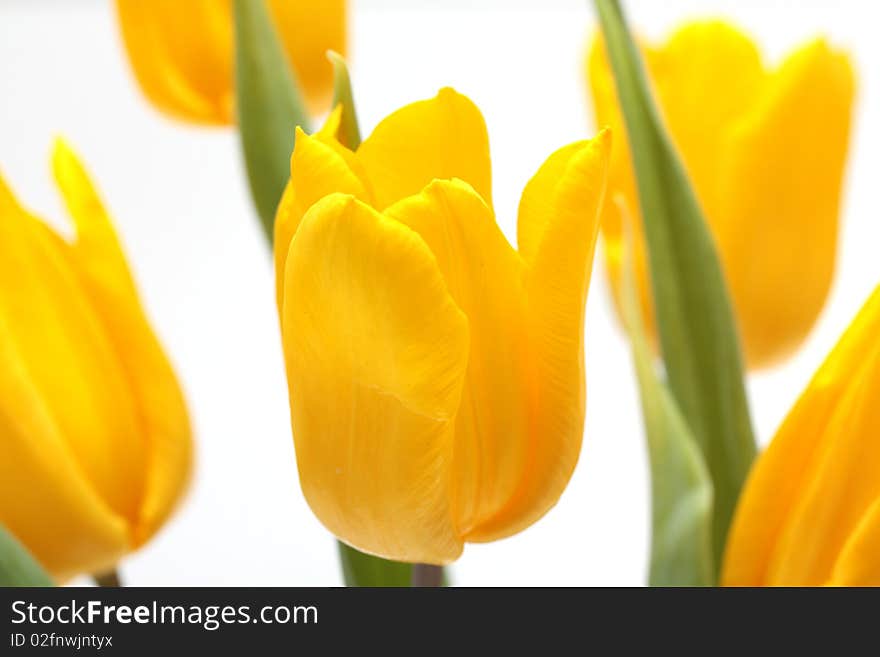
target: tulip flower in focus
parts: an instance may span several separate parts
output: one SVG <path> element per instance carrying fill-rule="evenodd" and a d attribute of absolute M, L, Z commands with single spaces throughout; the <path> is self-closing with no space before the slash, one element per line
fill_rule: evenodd
<path fill-rule="evenodd" d="M 466 98 L 446 88 L 433 99 L 411 104 L 387 117 L 354 153 L 335 140 L 339 110 L 315 137 L 298 130 L 289 183 L 277 213 L 275 239 L 277 287 L 300 483 L 312 510 L 331 532 L 359 550 L 399 561 L 445 564 L 459 557 L 465 542 L 485 542 L 512 535 L 538 520 L 558 500 L 576 464 L 582 439 L 585 405 L 582 323 L 611 143 L 608 133 L 570 145 L 551 155 L 524 189 L 518 215 L 518 251 L 511 247 L 496 224 L 491 202 L 491 174 L 487 131 L 479 110 Z"/>
<path fill-rule="evenodd" d="M 713 232 L 733 300 L 748 366 L 755 368 L 771 365 L 791 354 L 807 335 L 824 304 L 834 272 L 842 179 L 847 151 L 855 78 L 849 58 L 818 39 L 794 51 L 776 70 L 767 70 L 754 43 L 744 34 L 720 21 L 685 24 L 661 47 L 643 47 L 644 61 L 661 111 Z M 623 136 L 613 145 L 609 178 L 609 195 L 620 202 L 605 204 L 602 221 L 607 269 L 619 307 L 621 279 L 622 223 L 619 207 L 636 212 L 638 200 L 628 144 Z M 616 134 L 626 135 L 603 43 L 595 39 L 589 57 L 588 68 L 597 125 L 609 125 Z M 646 317 L 652 318 L 646 250 L 640 222 L 636 222 L 637 280 Z"/>
<path fill-rule="evenodd" d="M 58 142 L 53 155 L 54 174 L 75 226 L 75 237 L 68 241 L 20 206 L 7 186 L 0 179 L 0 363 L 0 520 L 58 580 L 112 569 L 125 554 L 145 543 L 166 520 L 182 494 L 190 471 L 192 446 L 187 411 L 175 375 L 146 318 L 115 232 L 81 164 L 65 145 Z"/>
<path fill-rule="evenodd" d="M 191 122 L 224 125 L 232 124 L 234 117 L 233 23 L 231 0 L 115 0 L 122 34 L 134 73 L 144 93 L 155 106 L 168 115 Z M 315 113 L 325 110 L 331 99 L 333 87 L 333 70 L 325 55 L 328 48 L 344 54 L 346 38 L 346 0 L 269 0 L 268 5 L 276 28 L 309 109 Z"/>
<path fill-rule="evenodd" d="M 739 503 L 727 546 L 722 581 L 726 585 L 768 586 L 861 585 L 880 586 L 880 407 L 876 404 L 880 396 L 880 288 L 877 288 L 794 406 L 765 453 L 756 462 Z"/>

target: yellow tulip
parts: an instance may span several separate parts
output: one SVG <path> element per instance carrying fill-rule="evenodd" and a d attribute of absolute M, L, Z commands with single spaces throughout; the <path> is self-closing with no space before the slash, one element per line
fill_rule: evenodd
<path fill-rule="evenodd" d="M 491 203 L 491 171 L 486 127 L 478 109 L 465 97 L 445 88 L 435 98 L 406 106 L 385 119 L 354 153 L 335 141 L 339 112 L 316 137 L 298 130 L 289 183 L 277 214 L 275 248 L 278 296 L 300 482 L 312 510 L 333 534 L 362 551 L 401 561 L 445 564 L 459 557 L 465 542 L 486 542 L 511 535 L 535 522 L 556 503 L 570 478 L 580 450 L 584 418 L 583 319 L 610 148 L 609 135 L 569 145 L 553 154 L 526 186 L 518 211 L 518 251 L 511 247 L 496 224 Z"/>
<path fill-rule="evenodd" d="M 766 452 L 756 462 L 740 500 L 727 545 L 722 581 L 726 585 L 880 585 L 880 383 L 880 290 L 879 286 L 825 361 L 783 423 Z"/>
<path fill-rule="evenodd" d="M 747 36 L 723 22 L 711 21 L 688 24 L 675 33 L 663 47 L 643 47 L 647 71 L 670 136 L 678 149 L 714 235 L 735 308 L 748 365 L 753 368 L 771 365 L 791 354 L 806 337 L 824 304 L 834 272 L 840 199 L 854 91 L 854 76 L 848 56 L 832 50 L 823 40 L 815 40 L 792 53 L 775 71 L 766 70 L 756 47 Z M 621 253 L 623 236 L 621 210 L 638 212 L 638 200 L 628 144 L 623 137 L 613 144 L 608 199 L 602 221 L 607 269 L 619 308 L 622 264 Z M 596 39 L 589 55 L 588 69 L 597 123 L 625 135 L 612 77 L 602 42 Z M 640 221 L 635 243 L 638 282 L 646 317 L 652 318 L 646 250 Z"/>
<path fill-rule="evenodd" d="M 144 93 L 157 108 L 173 117 L 193 122 L 224 125 L 232 123 L 234 117 L 233 44 L 232 0 L 116 0 L 117 12 L 123 38 L 134 73 Z M 270 12 L 309 109 L 316 113 L 324 109 L 332 96 L 333 70 L 325 55 L 328 48 L 344 54 L 346 39 L 346 0 L 269 0 Z"/>
<path fill-rule="evenodd" d="M 109 569 L 124 555 L 147 541 L 168 517 L 185 486 L 190 469 L 192 445 L 186 408 L 175 375 L 148 323 L 112 225 L 81 164 L 64 143 L 57 142 L 53 156 L 54 175 L 77 231 L 73 241 L 67 241 L 19 205 L 9 188 L 0 180 L 0 386 L 0 519 L 57 579 Z"/>

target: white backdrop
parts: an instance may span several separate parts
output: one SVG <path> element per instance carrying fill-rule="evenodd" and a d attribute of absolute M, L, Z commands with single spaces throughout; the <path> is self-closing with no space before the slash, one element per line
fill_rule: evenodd
<path fill-rule="evenodd" d="M 145 103 L 128 72 L 110 0 L 0 0 L 0 168 L 24 204 L 57 225 L 66 218 L 49 176 L 48 155 L 52 135 L 64 134 L 83 156 L 115 218 L 153 322 L 177 368 L 187 394 L 196 434 L 198 462 L 192 488 L 180 511 L 152 543 L 121 565 L 126 582 L 143 585 L 335 585 L 341 583 L 333 541 L 312 515 L 299 492 L 275 313 L 270 259 L 249 200 L 233 131 L 195 128 L 168 121 Z M 503 231 L 513 239 L 518 195 L 529 176 L 553 149 L 593 133 L 582 73 L 583 48 L 595 21 L 587 0 L 435 0 L 352 0 L 350 61 L 364 133 L 391 110 L 450 85 L 469 95 L 484 110 L 492 144 L 496 208 Z M 640 417 L 627 348 L 614 321 L 602 267 L 595 268 L 587 315 L 588 414 L 581 461 L 560 503 L 539 523 L 517 536 L 494 544 L 468 546 L 452 573 L 461 585 L 639 585 L 644 579 L 648 540 L 648 483 Z M 840 264 L 829 304 L 803 351 L 784 367 L 750 378 L 749 389 L 759 440 L 765 444 L 792 401 L 880 277 L 877 177 L 880 166 L 880 46 L 867 2 L 682 1 L 628 1 L 631 21 L 647 36 L 661 37 L 683 17 L 719 15 L 733 19 L 759 39 L 770 61 L 819 32 L 853 52 L 860 75 L 858 105 L 844 206 Z"/>

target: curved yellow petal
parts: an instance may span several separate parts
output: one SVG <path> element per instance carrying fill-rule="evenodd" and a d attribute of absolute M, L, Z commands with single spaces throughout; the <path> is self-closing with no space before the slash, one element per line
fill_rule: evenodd
<path fill-rule="evenodd" d="M 719 179 L 722 185 L 718 239 L 743 335 L 747 358 L 752 365 L 770 364 L 790 354 L 802 342 L 823 307 L 834 273 L 841 188 L 849 138 L 850 119 L 854 93 L 854 76 L 848 57 L 833 51 L 822 41 L 817 41 L 792 54 L 767 83 L 768 91 L 756 108 L 729 130 Z"/>
<path fill-rule="evenodd" d="M 189 0 L 182 2 L 175 0 L 116 0 L 116 7 L 124 43 L 135 75 L 143 92 L 158 109 L 176 118 L 206 124 L 231 124 L 233 116 L 232 59 L 233 38 L 231 4 L 228 0 Z"/>
<path fill-rule="evenodd" d="M 455 427 L 454 449 L 453 512 L 458 532 L 466 541 L 480 535 L 482 526 L 495 521 L 497 515 L 505 509 L 526 475 L 532 434 L 530 417 L 532 387 L 522 261 L 503 236 L 490 209 L 473 188 L 460 180 L 438 181 L 432 183 L 418 195 L 404 199 L 389 207 L 384 213 L 416 231 L 424 240 L 433 253 L 455 303 L 468 318 L 470 341 L 468 367 Z"/>
<path fill-rule="evenodd" d="M 59 582 L 81 573 L 101 572 L 113 566 L 130 547 L 129 522 L 109 507 L 89 480 L 68 442 L 60 433 L 60 426 L 53 418 L 43 395 L 34 383 L 26 365 L 17 350 L 7 317 L 0 313 L 0 356 L 4 365 L 0 370 L 0 437 L 4 456 L 0 461 L 0 522 L 11 530 Z"/>
<path fill-rule="evenodd" d="M 296 130 L 295 146 L 291 159 L 291 178 L 286 187 L 277 210 L 274 231 L 274 250 L 276 285 L 276 300 L 280 317 L 282 312 L 282 303 L 284 296 L 284 274 L 290 243 L 306 211 L 316 202 L 325 196 L 335 192 L 351 194 L 364 201 L 369 201 L 372 195 L 361 179 L 352 169 L 344 154 L 340 153 L 341 145 L 333 146 L 334 138 L 326 133 L 310 137 L 299 126 Z"/>
<path fill-rule="evenodd" d="M 66 207 L 76 229 L 76 238 L 71 246 L 81 267 L 89 274 L 89 280 L 115 289 L 114 296 L 136 300 L 137 293 L 122 249 L 107 213 L 81 162 L 71 148 L 63 139 L 57 138 L 54 142 L 51 161 L 53 174 Z"/>
<path fill-rule="evenodd" d="M 416 232 L 378 213 L 349 195 L 331 194 L 309 208 L 291 243 L 285 271 L 284 296 L 296 303 L 283 303 L 282 331 L 290 394 L 291 414 L 301 485 L 312 510 L 331 532 L 360 550 L 403 561 L 446 563 L 458 557 L 463 545 L 455 530 L 450 505 L 453 432 L 467 366 L 468 322 L 451 297 L 433 255 Z"/>
<path fill-rule="evenodd" d="M 114 348 L 73 265 L 69 247 L 43 224 L 20 208 L 8 189 L 0 181 L 0 314 L 7 319 L 7 339 L 27 369 L 28 378 L 41 397 L 79 466 L 102 500 L 116 513 L 131 520 L 136 516 L 143 488 L 145 443 L 138 427 L 135 404 Z"/>
<path fill-rule="evenodd" d="M 557 502 L 570 478 L 578 459 L 582 440 L 585 412 L 585 381 L 583 353 L 584 312 L 606 183 L 611 143 L 610 134 L 604 130 L 595 139 L 561 149 L 552 155 L 525 187 L 521 201 L 518 222 L 519 247 L 526 267 L 524 284 L 528 308 L 528 327 L 531 363 L 528 381 L 531 386 L 526 471 L 508 505 L 489 523 L 485 523 L 470 540 L 490 541 L 514 534 L 538 520 Z"/>
<path fill-rule="evenodd" d="M 650 74 L 666 125 L 681 155 L 691 181 L 713 228 L 724 219 L 719 213 L 720 175 L 723 158 L 719 156 L 725 144 L 729 126 L 753 106 L 761 93 L 766 77 L 759 51 L 750 38 L 734 26 L 718 20 L 690 22 L 674 33 L 662 49 L 647 49 Z"/>
<path fill-rule="evenodd" d="M 77 229 L 73 252 L 79 274 L 122 369 L 134 403 L 138 431 L 145 442 L 143 459 L 139 465 L 146 473 L 140 507 L 133 527 L 135 547 L 146 541 L 168 516 L 181 497 L 190 476 L 193 448 L 187 409 L 174 372 L 145 315 L 112 224 L 82 165 L 63 141 L 57 141 L 53 155 L 53 167 L 57 183 Z M 136 441 L 137 436 L 120 436 L 116 438 L 126 446 Z"/>
<path fill-rule="evenodd" d="M 344 55 L 346 48 L 346 0 L 270 0 L 269 6 L 274 23 L 283 43 L 289 60 L 294 70 L 310 112 L 316 114 L 327 109 L 333 95 L 333 69 L 325 54 L 329 49 Z"/>
<path fill-rule="evenodd" d="M 448 179 L 459 178 L 472 186 L 491 207 L 491 169 L 488 139 L 485 123 L 479 110 L 469 99 L 449 88 L 443 88 L 434 99 L 416 102 L 404 107 L 385 118 L 361 145 L 357 152 L 358 159 L 363 163 L 375 194 L 376 207 L 380 210 L 403 198 L 417 194 L 434 179 Z"/>
<path fill-rule="evenodd" d="M 135 75 L 143 92 L 158 109 L 176 118 L 199 123 L 226 125 L 233 122 L 233 26 L 230 0 L 148 0 L 116 0 L 117 13 L 125 46 Z M 316 113 L 326 108 L 333 91 L 333 71 L 325 53 L 330 49 L 344 54 L 346 47 L 346 0 L 270 0 L 269 10 L 309 109 Z"/>
<path fill-rule="evenodd" d="M 880 396 L 880 290 L 877 289 L 832 351 L 781 426 L 769 447 L 757 460 L 739 502 L 726 549 L 722 583 L 729 585 L 820 585 L 829 581 L 839 555 L 880 493 L 880 442 L 876 439 L 880 416 L 876 401 Z"/>
<path fill-rule="evenodd" d="M 876 587 L 880 586 L 880 496 L 862 517 L 856 529 L 848 540 L 837 560 L 829 584 L 837 586 L 869 586 Z"/>
<path fill-rule="evenodd" d="M 754 43 L 738 29 L 718 21 L 700 21 L 683 26 L 661 48 L 643 47 L 646 67 L 671 138 L 678 148 L 714 235 L 730 286 L 749 368 L 765 367 L 786 357 L 802 342 L 825 302 L 834 267 L 841 182 L 847 149 L 854 82 L 848 59 L 819 40 L 795 52 L 775 73 L 765 71 Z M 615 140 L 609 183 L 609 200 L 602 220 L 609 275 L 618 308 L 620 299 L 620 246 L 623 238 L 619 207 L 638 216 L 639 206 L 628 147 L 611 72 L 601 40 L 595 38 L 589 55 L 588 68 L 597 125 L 610 125 L 621 138 Z M 641 222 L 636 222 L 637 285 L 643 300 L 643 312 L 651 325 L 652 319 Z"/>

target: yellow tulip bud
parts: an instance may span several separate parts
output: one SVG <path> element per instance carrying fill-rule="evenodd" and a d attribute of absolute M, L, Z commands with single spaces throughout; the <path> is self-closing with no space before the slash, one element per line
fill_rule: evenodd
<path fill-rule="evenodd" d="M 525 188 L 519 208 L 517 252 L 498 229 L 491 204 L 491 174 L 487 130 L 479 110 L 466 98 L 446 88 L 433 99 L 409 105 L 387 117 L 354 153 L 335 140 L 339 112 L 312 138 L 299 130 L 291 163 L 291 177 L 276 219 L 275 248 L 278 297 L 300 483 L 313 512 L 336 536 L 360 550 L 399 561 L 445 564 L 459 557 L 465 542 L 485 542 L 509 536 L 534 523 L 555 504 L 571 476 L 581 445 L 584 418 L 583 319 L 610 148 L 608 133 L 554 152 Z"/>
<path fill-rule="evenodd" d="M 729 585 L 861 585 L 880 586 L 880 405 L 880 291 L 878 287 L 825 361 L 786 418 L 767 450 L 755 463 L 737 509 L 727 545 L 721 583 Z"/>
<path fill-rule="evenodd" d="M 714 236 L 735 307 L 747 362 L 751 368 L 771 365 L 790 355 L 806 337 L 824 304 L 834 272 L 841 187 L 847 151 L 855 77 L 848 57 L 817 39 L 794 52 L 774 71 L 766 70 L 756 47 L 747 36 L 721 21 L 686 24 L 661 47 L 643 47 L 643 54 L 658 104 L 671 137 L 679 151 Z M 608 195 L 619 201 L 605 205 L 602 222 L 607 267 L 618 306 L 620 301 L 622 225 L 619 207 L 635 211 L 639 206 L 628 145 L 624 135 L 613 144 Z M 597 125 L 609 125 L 616 134 L 626 135 L 603 43 L 596 38 L 589 54 L 588 69 Z M 646 318 L 653 318 L 644 240 L 639 221 L 635 242 L 637 279 Z"/>
<path fill-rule="evenodd" d="M 134 73 L 144 93 L 155 106 L 168 115 L 191 122 L 226 125 L 232 123 L 234 115 L 232 0 L 116 0 L 117 12 L 123 38 Z M 333 69 L 325 56 L 328 49 L 344 53 L 346 38 L 346 0 L 269 0 L 268 5 L 280 38 L 310 110 L 316 113 L 325 109 L 333 95 Z"/>
<path fill-rule="evenodd" d="M 183 492 L 190 471 L 192 446 L 186 407 L 174 373 L 148 323 L 112 225 L 81 164 L 63 142 L 56 143 L 53 158 L 54 174 L 77 231 L 73 241 L 67 241 L 20 206 L 7 186 L 0 180 L 0 368 L 0 519 L 58 580 L 113 568 L 122 556 L 146 542 L 167 518 Z"/>

